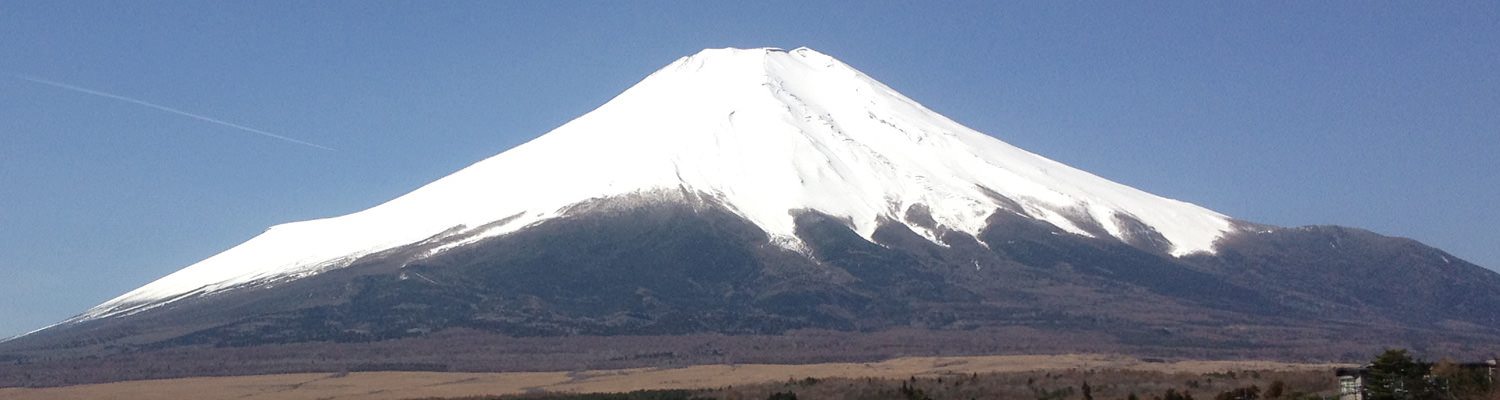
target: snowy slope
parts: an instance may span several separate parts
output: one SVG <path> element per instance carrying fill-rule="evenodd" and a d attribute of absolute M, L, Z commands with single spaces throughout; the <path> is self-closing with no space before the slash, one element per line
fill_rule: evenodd
<path fill-rule="evenodd" d="M 594 198 L 684 189 L 710 195 L 770 234 L 775 243 L 795 250 L 802 246 L 793 233 L 792 210 L 811 209 L 850 220 L 853 229 L 868 239 L 881 220 L 903 220 L 909 207 L 924 204 L 941 227 L 973 234 L 983 228 L 987 217 L 1001 208 L 1046 221 L 1074 235 L 1123 237 L 1140 227 L 1123 221 L 1140 221 L 1168 240 L 1173 256 L 1212 250 L 1212 243 L 1232 227 L 1230 218 L 1195 205 L 1155 196 L 1029 153 L 947 119 L 827 55 L 803 47 L 792 51 L 773 49 L 709 49 L 666 66 L 601 107 L 530 142 L 480 162 L 379 206 L 344 216 L 279 225 L 242 244 L 97 306 L 70 322 L 137 312 L 182 298 L 248 284 L 301 277 L 346 265 L 359 256 L 420 241 L 462 224 L 465 239 L 450 246 L 507 233 L 559 215 L 569 205 Z M 938 233 L 914 226 L 916 232 L 933 239 Z"/>

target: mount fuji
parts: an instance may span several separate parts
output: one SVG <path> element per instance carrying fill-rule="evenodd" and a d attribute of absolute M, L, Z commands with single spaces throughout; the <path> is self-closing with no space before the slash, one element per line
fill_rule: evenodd
<path fill-rule="evenodd" d="M 1195 205 L 1155 196 L 1021 150 L 943 117 L 831 57 L 806 48 L 708 50 L 676 61 L 597 109 L 533 141 L 483 161 L 377 207 L 340 217 L 278 225 L 252 240 L 105 303 L 69 321 L 81 321 L 136 312 L 192 296 L 303 277 L 347 265 L 362 256 L 426 240 L 446 242 L 422 255 L 429 256 L 566 215 L 569 208 L 586 201 L 630 196 L 646 201 L 706 200 L 718 203 L 766 232 L 771 242 L 790 250 L 807 252 L 794 230 L 794 211 L 814 211 L 845 219 L 852 230 L 869 240 L 882 220 L 902 223 L 936 244 L 947 231 L 977 236 L 995 212 L 1013 213 L 1053 225 L 1066 234 L 1124 240 L 1177 256 L 1213 251 L 1213 242 L 1234 229 L 1232 219 Z"/>
<path fill-rule="evenodd" d="M 372 208 L 344 216 L 276 225 L 259 236 L 61 322 L 0 346 L 24 359 L 60 347 L 98 352 L 136 352 L 185 347 L 250 347 L 303 343 L 363 343 L 418 338 L 456 329 L 519 337 L 718 334 L 775 335 L 804 330 L 865 333 L 904 329 L 987 332 L 1021 326 L 1139 349 L 1275 347 L 1284 355 L 1326 354 L 1328 340 L 1358 336 L 1365 347 L 1402 343 L 1442 349 L 1496 342 L 1500 328 L 1500 275 L 1414 241 L 1334 226 L 1283 228 L 1242 221 L 1186 202 L 1156 196 L 1027 152 L 944 117 L 828 55 L 806 48 L 790 49 L 708 49 L 671 63 L 595 110 L 530 141 Z"/>

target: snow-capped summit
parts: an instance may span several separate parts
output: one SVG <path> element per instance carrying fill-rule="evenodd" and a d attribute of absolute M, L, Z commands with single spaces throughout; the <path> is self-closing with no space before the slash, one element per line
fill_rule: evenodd
<path fill-rule="evenodd" d="M 246 242 L 98 306 L 69 321 L 78 321 L 132 313 L 184 298 L 246 285 L 303 277 L 347 265 L 360 256 L 431 239 L 452 238 L 434 252 L 517 231 L 564 214 L 569 206 L 586 201 L 633 194 L 686 193 L 712 199 L 764 230 L 772 243 L 795 250 L 804 246 L 795 234 L 794 213 L 811 209 L 845 220 L 855 232 L 869 239 L 880 223 L 907 221 L 914 207 L 926 210 L 934 223 L 908 223 L 915 232 L 939 244 L 944 230 L 978 235 L 994 212 L 1013 213 L 1052 224 L 1061 233 L 1155 243 L 1150 247 L 1174 256 L 1213 251 L 1215 241 L 1234 228 L 1231 218 L 1189 203 L 1159 197 L 1038 156 L 951 121 L 834 58 L 807 48 L 790 49 L 709 49 L 671 63 L 597 109 L 527 143 L 484 160 L 381 205 L 344 216 L 279 225 Z"/>

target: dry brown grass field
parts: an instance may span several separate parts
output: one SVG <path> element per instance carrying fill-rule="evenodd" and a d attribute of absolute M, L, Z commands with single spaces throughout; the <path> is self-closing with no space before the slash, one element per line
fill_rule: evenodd
<path fill-rule="evenodd" d="M 965 383 L 982 398 L 1036 398 L 1038 391 L 1077 391 L 1085 381 L 1094 386 L 1095 398 L 1119 398 L 1126 392 L 1146 394 L 1167 387 L 1195 388 L 1203 400 L 1222 389 L 1257 383 L 1263 387 L 1273 376 L 1304 377 L 1303 381 L 1287 381 L 1288 386 L 1302 390 L 1328 390 L 1336 364 L 1304 364 L 1258 361 L 1182 361 L 1168 362 L 1113 355 L 1077 354 L 1073 355 L 1019 355 L 956 357 L 911 357 L 871 363 L 835 363 L 792 365 L 748 364 L 558 372 L 473 373 L 417 372 L 370 372 L 266 375 L 133 381 L 48 388 L 0 388 L 0 399 L 143 399 L 233 399 L 280 400 L 303 399 L 387 399 L 444 398 L 542 393 L 592 393 L 658 389 L 705 389 L 707 395 L 727 399 L 765 398 L 771 392 L 800 390 L 803 399 L 838 398 L 856 395 L 840 388 L 854 388 L 859 380 L 894 385 L 906 381 L 928 385 L 949 385 L 960 390 Z M 879 390 L 882 385 L 861 384 L 857 386 Z M 981 388 L 974 383 L 991 382 Z"/>

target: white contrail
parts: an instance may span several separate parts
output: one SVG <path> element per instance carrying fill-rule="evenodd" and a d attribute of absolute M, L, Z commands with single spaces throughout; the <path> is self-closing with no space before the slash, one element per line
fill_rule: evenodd
<path fill-rule="evenodd" d="M 14 74 L 16 78 L 32 82 L 78 92 L 126 102 L 159 110 L 208 122 L 249 132 L 273 138 L 330 151 L 336 151 L 335 149 L 280 135 L 246 126 L 188 112 L 181 110 L 128 97 L 38 78 L 24 75 Z"/>

